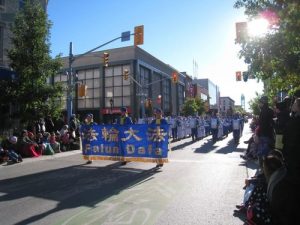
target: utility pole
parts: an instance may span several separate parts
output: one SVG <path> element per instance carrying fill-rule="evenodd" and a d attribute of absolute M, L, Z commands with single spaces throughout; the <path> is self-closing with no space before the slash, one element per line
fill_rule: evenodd
<path fill-rule="evenodd" d="M 119 39 L 123 40 L 121 41 L 126 41 L 130 40 L 130 36 L 133 35 L 135 35 L 135 33 L 131 34 L 130 31 L 126 31 L 121 34 L 121 36 L 111 40 L 86 52 L 82 54 L 77 55 L 76 58 L 73 56 L 72 47 L 72 42 L 70 42 L 69 51 L 69 59 L 68 76 L 67 74 L 68 79 L 67 98 L 67 119 L 68 123 L 69 123 L 71 116 L 73 112 L 73 98 L 74 80 L 73 73 L 72 64 L 75 60 L 88 54 L 102 47 Z M 141 37 L 143 38 L 143 30 L 143 28 L 141 32 L 140 30 L 138 34 L 141 36 L 140 38 L 141 41 L 136 44 L 141 44 L 143 43 L 143 39 L 142 40 Z"/>
<path fill-rule="evenodd" d="M 72 50 L 72 42 L 70 42 L 69 49 L 69 61 L 68 76 L 68 80 L 67 97 L 67 119 L 68 119 L 67 123 L 69 123 L 71 116 L 73 112 L 73 86 L 74 80 L 72 68 L 72 64 L 74 60 Z"/>
<path fill-rule="evenodd" d="M 67 108 L 68 124 L 70 120 L 73 112 L 73 101 L 74 81 L 74 77 L 73 73 L 72 64 L 75 60 L 92 52 L 119 39 L 123 42 L 124 41 L 129 41 L 131 35 L 134 35 L 134 45 L 142 45 L 144 42 L 144 26 L 142 25 L 134 28 L 134 33 L 132 34 L 128 31 L 121 33 L 121 36 L 111 40 L 88 51 L 82 54 L 76 56 L 76 59 L 73 55 L 73 51 L 72 53 L 73 46 L 71 41 L 70 44 L 69 59 L 68 80 L 67 101 Z"/>

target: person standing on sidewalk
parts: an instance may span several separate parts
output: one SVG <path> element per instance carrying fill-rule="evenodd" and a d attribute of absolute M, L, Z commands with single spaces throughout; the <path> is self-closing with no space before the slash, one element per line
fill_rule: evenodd
<path fill-rule="evenodd" d="M 69 126 L 70 130 L 74 131 L 75 133 L 75 137 L 77 137 L 79 125 L 77 119 L 76 120 L 76 116 L 77 115 L 73 114 L 72 115 L 69 122 Z"/>
<path fill-rule="evenodd" d="M 274 124 L 273 117 L 274 119 L 274 114 L 273 109 L 269 108 L 268 99 L 266 96 L 262 96 L 259 101 L 259 105 L 261 110 L 259 115 L 257 135 L 258 137 L 258 155 L 260 170 L 262 173 L 263 165 L 263 158 L 266 157 L 274 146 Z"/>
<path fill-rule="evenodd" d="M 300 135 L 300 99 L 298 96 L 293 103 L 291 111 L 292 111 L 292 115 L 290 119 L 286 125 L 283 134 L 283 148 L 282 150 L 283 156 L 287 165 L 287 168 L 289 173 L 292 178 L 297 180 L 299 184 L 300 182 L 300 143 L 299 139 Z"/>

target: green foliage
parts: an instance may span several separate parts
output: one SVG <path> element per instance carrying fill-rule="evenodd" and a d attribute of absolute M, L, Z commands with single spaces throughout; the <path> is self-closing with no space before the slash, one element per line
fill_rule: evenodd
<path fill-rule="evenodd" d="M 245 7 L 245 14 L 251 19 L 256 18 L 263 14 L 268 16 L 270 24 L 268 35 L 261 37 L 248 37 L 241 45 L 240 57 L 244 59 L 245 63 L 249 64 L 250 71 L 259 79 L 263 80 L 267 85 L 265 90 L 269 96 L 273 96 L 280 91 L 285 91 L 291 93 L 295 91 L 300 85 L 300 5 L 298 1 L 292 0 L 267 0 L 263 1 L 259 0 L 238 0 L 235 4 L 236 9 L 237 8 Z"/>
<path fill-rule="evenodd" d="M 198 114 L 199 115 L 203 114 L 205 112 L 205 108 L 203 100 L 199 98 L 190 98 L 185 101 L 185 102 L 182 109 L 182 114 L 185 116 L 190 116 Z"/>
<path fill-rule="evenodd" d="M 60 57 L 58 56 L 54 59 L 51 58 L 50 53 L 49 32 L 51 25 L 50 21 L 47 19 L 47 15 L 38 2 L 26 0 L 24 8 L 17 14 L 11 30 L 13 34 L 11 41 L 13 45 L 12 49 L 7 52 L 10 59 L 12 68 L 19 76 L 18 82 L 8 86 L 7 97 L 14 100 L 19 107 L 20 112 L 17 116 L 21 122 L 28 122 L 33 120 L 37 117 L 43 117 L 49 113 L 53 115 L 58 115 L 62 108 L 57 104 L 55 100 L 58 97 L 62 96 L 62 88 L 59 84 L 53 85 L 47 81 L 58 73 L 61 63 Z"/>
<path fill-rule="evenodd" d="M 262 95 L 260 95 L 257 93 L 256 92 L 256 97 L 250 100 L 249 104 L 252 111 L 252 115 L 253 114 L 257 116 L 259 115 L 260 111 L 259 103 L 259 99 L 260 99 Z"/>
<path fill-rule="evenodd" d="M 201 99 L 197 97 L 195 99 L 197 105 L 197 109 L 198 115 L 203 115 L 201 114 L 205 113 L 205 102 Z"/>
<path fill-rule="evenodd" d="M 243 107 L 241 106 L 234 106 L 234 113 L 239 113 L 241 115 L 245 115 L 247 113 Z"/>

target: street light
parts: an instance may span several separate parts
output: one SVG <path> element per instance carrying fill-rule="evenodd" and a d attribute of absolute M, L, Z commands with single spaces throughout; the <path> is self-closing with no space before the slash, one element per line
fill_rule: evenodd
<path fill-rule="evenodd" d="M 113 123 L 112 113 L 114 101 L 112 98 L 109 100 L 110 104 L 110 111 L 111 119 L 111 123 Z"/>

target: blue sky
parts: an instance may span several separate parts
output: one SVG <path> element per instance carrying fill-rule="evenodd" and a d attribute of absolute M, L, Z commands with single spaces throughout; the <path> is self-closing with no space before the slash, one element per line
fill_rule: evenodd
<path fill-rule="evenodd" d="M 191 0 L 187 1 L 179 0 L 74 0 L 49 0 L 48 9 L 48 18 L 53 24 L 51 31 L 51 49 L 53 57 L 61 52 L 64 57 L 68 55 L 70 41 L 73 41 L 73 54 L 80 54 L 120 36 L 123 31 L 134 31 L 134 26 L 144 25 L 144 44 L 141 48 L 180 71 L 186 72 L 193 77 L 200 78 L 208 78 L 220 87 L 221 96 L 228 96 L 235 100 L 236 104 L 240 104 L 240 98 L 243 93 L 247 102 L 255 96 L 255 92 L 262 93 L 262 85 L 253 80 L 246 82 L 235 82 L 235 71 L 247 69 L 246 65 L 237 56 L 239 46 L 234 44 L 235 34 L 235 23 L 246 20 L 242 10 L 233 8 L 235 0 Z M 106 46 L 102 50 L 133 45 L 133 39 L 127 42 L 117 41 Z M 197 61 L 198 69 L 193 66 L 193 61 Z"/>

